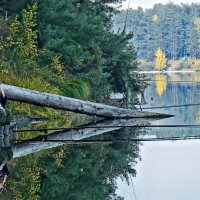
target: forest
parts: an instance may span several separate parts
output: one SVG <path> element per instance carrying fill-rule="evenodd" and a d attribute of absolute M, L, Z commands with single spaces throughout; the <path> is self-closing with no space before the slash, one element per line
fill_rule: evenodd
<path fill-rule="evenodd" d="M 9 0 L 0 0 L 0 79 L 2 83 L 18 86 L 35 90 L 57 94 L 70 97 L 100 102 L 108 98 L 113 91 L 123 93 L 127 96 L 139 92 L 143 86 L 139 81 L 140 76 L 131 72 L 137 69 L 138 65 L 136 51 L 130 40 L 132 35 L 123 31 L 115 34 L 112 29 L 112 18 L 118 11 L 115 5 L 119 5 L 122 0 L 98 0 L 94 1 L 86 0 Z M 109 199 L 121 200 L 123 198 L 116 194 L 116 178 L 120 177 L 128 182 L 129 174 L 135 175 L 135 171 L 129 163 L 135 163 L 138 156 L 138 145 L 127 144 L 116 145 L 109 144 L 89 145 L 74 146 L 66 145 L 16 159 L 11 159 L 8 164 L 10 168 L 11 174 L 7 182 L 7 189 L 0 192 L 0 199 L 35 199 Z M 73 116 L 68 113 L 43 107 L 38 107 L 28 104 L 8 101 L 14 116 L 19 116 L 43 118 L 51 120 L 35 127 L 68 127 L 73 126 Z M 36 137 L 38 133 L 23 133 L 15 138 L 23 139 Z M 128 131 L 122 135 L 129 137 Z M 113 139 L 118 138 L 115 133 Z M 76 120 L 81 120 L 79 115 Z"/>
<path fill-rule="evenodd" d="M 138 9 L 130 9 L 127 13 L 127 10 L 123 10 L 119 13 L 115 15 L 113 19 L 114 23 L 113 28 L 116 33 L 122 31 L 126 24 L 126 33 L 133 33 L 132 41 L 135 46 L 137 50 L 137 55 L 139 59 L 149 61 L 154 61 L 156 51 L 160 48 L 164 52 L 167 59 L 175 61 L 173 60 L 193 59 L 197 62 L 200 58 L 200 4 L 185 4 L 177 5 L 171 2 L 164 5 L 160 3 L 154 5 L 153 9 L 144 9 L 139 6 Z"/>
<path fill-rule="evenodd" d="M 123 93 L 127 99 L 135 97 L 138 92 L 144 91 L 145 84 L 139 81 L 145 78 L 133 72 L 138 70 L 140 61 L 154 62 L 155 54 L 162 55 L 162 60 L 155 63 L 158 69 L 160 65 L 167 66 L 169 60 L 176 60 L 187 58 L 197 61 L 200 59 L 199 39 L 200 27 L 200 5 L 196 4 L 179 6 L 171 3 L 166 5 L 158 4 L 152 9 L 144 10 L 140 7 L 136 10 L 123 11 L 119 12 L 118 7 L 122 0 L 8 0 L 0 0 L 0 79 L 3 83 L 55 94 L 98 102 L 106 101 L 112 92 Z M 10 156 L 7 161 L 10 171 L 5 190 L 0 191 L 0 199 L 13 200 L 67 199 L 72 200 L 121 200 L 125 199 L 117 192 L 119 178 L 131 186 L 131 178 L 137 175 L 135 165 L 141 161 L 140 148 L 142 143 L 138 141 L 131 142 L 131 140 L 138 139 L 148 134 L 147 130 L 141 127 L 130 128 L 126 127 L 114 131 L 109 128 L 105 135 L 97 135 L 82 142 L 89 142 L 84 144 L 76 142 L 37 152 L 26 156 L 18 157 Z M 34 125 L 29 124 L 16 130 L 24 129 L 25 131 L 11 136 L 16 140 L 20 141 L 40 138 L 42 144 L 46 142 L 46 134 L 59 134 L 59 132 L 47 131 L 27 131 L 34 128 L 76 127 L 89 121 L 81 116 L 75 117 L 68 113 L 43 107 L 38 107 L 28 104 L 9 101 L 9 105 L 14 115 L 49 119 L 43 123 Z M 166 92 L 167 84 L 167 76 L 161 74 L 156 77 L 154 101 L 157 105 L 162 95 L 166 97 L 166 106 L 170 95 Z M 175 93 L 184 93 L 184 99 L 180 97 L 180 103 L 185 103 L 185 95 L 191 96 L 192 92 L 190 84 L 180 88 L 169 85 L 171 90 Z M 13 155 L 17 152 L 16 145 L 6 148 L 6 151 L 12 151 Z M 180 116 L 185 119 L 195 114 L 186 115 L 183 111 Z M 33 141 L 23 141 L 21 145 L 31 144 Z M 199 82 L 198 73 L 194 81 Z M 198 91 L 192 98 L 198 98 Z M 153 101 L 151 93 L 149 101 Z M 172 132 L 164 133 L 171 136 Z M 156 135 L 160 136 L 157 128 Z M 89 144 L 92 140 L 97 143 Z M 107 143 L 106 140 L 114 141 Z"/>
<path fill-rule="evenodd" d="M 118 5 L 122 0 L 106 0 L 102 1 L 78 0 L 59 1 L 53 0 L 40 1 L 36 0 L 20 0 L 20 4 L 18 0 L 2 0 L 0 3 L 0 58 L 1 82 L 31 89 L 64 95 L 65 96 L 101 102 L 102 100 L 107 99 L 112 92 L 120 92 L 126 95 L 129 87 L 135 93 L 140 90 L 141 86 L 138 80 L 139 76 L 130 72 L 137 69 L 138 65 L 135 48 L 130 41 L 132 34 L 116 33 L 112 31 L 112 16 L 117 13 L 117 7 L 112 5 Z M 59 113 L 55 110 L 44 108 L 36 108 L 30 105 L 17 103 L 15 102 L 10 105 L 14 113 L 22 115 L 31 115 L 47 117 L 51 116 L 55 117 L 59 117 Z"/>

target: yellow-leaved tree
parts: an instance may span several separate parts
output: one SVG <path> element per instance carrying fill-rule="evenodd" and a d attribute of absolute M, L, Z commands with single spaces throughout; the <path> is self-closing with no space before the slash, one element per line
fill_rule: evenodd
<path fill-rule="evenodd" d="M 162 52 L 161 48 L 158 48 L 158 49 L 155 54 L 155 68 L 158 70 L 162 70 L 166 68 L 167 59 L 166 58 L 164 52 Z"/>
<path fill-rule="evenodd" d="M 37 11 L 37 3 L 36 3 L 31 6 L 29 4 L 28 8 L 23 10 L 22 17 L 21 21 L 19 21 L 17 17 L 15 17 L 11 24 L 9 31 L 9 35 L 6 39 L 0 46 L 0 50 L 6 52 L 5 55 L 8 55 L 8 51 L 12 54 L 9 54 L 9 59 L 13 59 L 13 62 L 25 61 L 32 64 L 35 62 L 38 56 L 37 35 L 36 25 Z"/>

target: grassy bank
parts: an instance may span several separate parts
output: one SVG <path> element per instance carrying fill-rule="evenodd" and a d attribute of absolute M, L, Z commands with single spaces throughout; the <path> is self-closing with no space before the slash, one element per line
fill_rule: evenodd
<path fill-rule="evenodd" d="M 43 92 L 46 92 L 56 94 L 62 94 L 62 92 L 56 87 L 44 80 L 39 73 L 36 72 L 19 74 L 14 71 L 8 71 L 1 69 L 0 74 L 0 79 L 2 83 L 26 88 Z M 61 119 L 65 116 L 68 116 L 68 112 L 60 111 L 45 107 L 36 106 L 29 104 L 19 102 L 9 101 L 8 106 L 12 111 L 15 116 L 19 116 L 43 118 L 56 119 Z"/>

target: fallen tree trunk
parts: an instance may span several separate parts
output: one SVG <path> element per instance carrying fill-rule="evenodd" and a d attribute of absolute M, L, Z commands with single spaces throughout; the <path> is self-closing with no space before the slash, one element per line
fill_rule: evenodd
<path fill-rule="evenodd" d="M 65 110 L 88 115 L 101 117 L 106 118 L 133 118 L 156 117 L 166 117 L 170 115 L 168 115 L 156 113 L 144 112 L 136 110 L 120 108 L 92 102 L 80 100 L 79 99 L 71 98 L 53 94 L 41 92 L 36 91 L 18 87 L 4 84 L 2 84 L 2 86 L 6 94 L 10 100 L 16 101 L 33 104 L 36 105 L 48 107 L 56 109 Z"/>

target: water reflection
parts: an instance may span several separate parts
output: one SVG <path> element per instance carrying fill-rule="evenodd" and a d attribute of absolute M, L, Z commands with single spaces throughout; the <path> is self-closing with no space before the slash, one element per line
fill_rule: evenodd
<path fill-rule="evenodd" d="M 11 140 L 10 154 L 6 153 L 8 148 L 5 141 L 2 142 L 1 157 L 10 169 L 10 173 L 7 183 L 7 187 L 0 195 L 0 199 L 17 199 L 21 200 L 34 199 L 51 199 L 88 200 L 124 199 L 134 199 L 134 190 L 139 200 L 173 199 L 173 195 L 176 194 L 176 200 L 184 199 L 180 192 L 184 190 L 176 185 L 180 184 L 184 188 L 188 187 L 187 180 L 193 185 L 193 192 L 197 194 L 197 187 L 199 182 L 196 177 L 195 182 L 192 184 L 193 179 L 189 178 L 188 174 L 194 177 L 199 166 L 199 148 L 193 149 L 195 141 L 191 141 L 189 146 L 182 144 L 189 144 L 184 141 L 178 142 L 150 142 L 131 141 L 131 139 L 150 138 L 162 137 L 199 135 L 199 128 L 165 128 L 125 127 L 130 125 L 167 124 L 199 124 L 199 107 L 190 107 L 184 107 L 155 109 L 151 111 L 163 113 L 176 114 L 175 118 L 170 118 L 157 121 L 150 121 L 143 119 L 106 121 L 91 125 L 98 127 L 71 129 L 53 132 L 54 131 L 38 132 L 28 132 L 18 133 L 14 140 Z M 196 83 L 169 82 L 161 86 L 155 85 L 162 81 L 158 81 L 158 83 L 154 82 L 145 92 L 144 96 L 148 105 L 142 105 L 143 107 L 148 106 L 163 106 L 175 104 L 192 103 L 197 103 L 199 98 L 199 85 Z M 172 80 L 183 81 L 180 74 L 166 77 L 166 80 Z M 190 81 L 194 79 L 198 80 L 198 76 L 185 75 L 184 78 Z M 179 192 L 175 191 L 172 194 L 167 188 L 176 188 Z M 186 173 L 189 171 L 194 171 L 194 173 Z M 156 87 L 160 88 L 158 93 Z M 173 182 L 175 176 L 177 181 Z M 67 125 L 72 124 L 67 121 Z M 185 175 L 188 179 L 184 180 Z M 185 192 L 186 196 L 190 193 Z M 48 127 L 44 125 L 39 127 Z M 119 142 L 121 140 L 126 142 Z"/>
<path fill-rule="evenodd" d="M 156 85 L 156 91 L 160 97 L 161 95 L 162 97 L 163 92 L 166 90 L 167 84 L 167 75 L 161 74 L 157 74 L 155 75 Z"/>
<path fill-rule="evenodd" d="M 199 114 L 200 110 L 199 108 L 200 90 L 200 83 L 195 81 L 199 81 L 200 73 L 197 72 L 192 74 L 186 74 L 174 73 L 165 75 L 168 82 L 163 84 L 166 85 L 165 92 L 161 92 L 162 90 L 160 89 L 160 92 L 157 92 L 158 84 L 159 83 L 165 82 L 165 80 L 163 81 L 150 82 L 151 86 L 146 89 L 145 94 L 145 99 L 148 105 L 142 105 L 143 111 L 147 107 L 151 109 L 147 111 L 151 111 L 170 114 L 174 114 L 176 116 L 173 118 L 169 118 L 161 121 L 160 124 L 199 124 L 200 122 Z M 159 79 L 151 75 L 151 79 L 155 80 Z M 197 131 L 189 130 L 190 133 L 194 134 Z M 178 106 L 176 107 L 172 107 L 164 108 L 167 106 Z M 189 105 L 185 106 L 179 107 L 179 105 Z M 162 108 L 154 108 L 155 107 L 164 107 Z M 161 88 L 164 88 L 163 86 L 158 86 Z M 194 104 L 191 107 L 190 104 Z"/>
<path fill-rule="evenodd" d="M 139 146 L 141 159 L 135 167 L 137 172 L 137 176 L 133 178 L 134 189 L 137 197 L 134 199 L 147 200 L 153 200 L 157 199 L 162 200 L 174 199 L 179 200 L 184 200 L 199 199 L 199 192 L 198 185 L 200 184 L 199 177 L 197 172 L 200 166 L 199 153 L 199 140 L 184 140 L 182 141 L 172 141 L 144 142 Z M 192 105 L 179 107 L 179 105 L 192 104 L 199 104 L 200 90 L 200 73 L 185 74 L 178 73 L 174 73 L 166 75 L 167 79 L 167 84 L 164 92 L 158 92 L 158 81 L 152 81 L 150 86 L 145 92 L 145 98 L 148 104 L 143 106 L 144 111 L 146 107 L 158 107 L 156 108 L 150 109 L 150 111 L 161 112 L 171 114 L 175 114 L 175 117 L 153 122 L 153 124 L 174 125 L 178 124 L 183 125 L 197 125 L 200 123 L 199 119 L 200 105 Z M 199 128 L 190 127 L 180 128 L 159 128 L 145 129 L 147 135 L 161 138 L 168 137 L 200 136 Z M 118 194 L 122 195 L 127 200 L 133 199 L 133 188 L 120 180 L 118 180 Z M 152 74 L 151 79 L 154 80 L 159 79 Z M 171 105 L 177 105 L 177 107 L 165 107 Z"/>
<path fill-rule="evenodd" d="M 1 192 L 6 189 L 6 185 L 9 174 L 8 165 L 7 167 L 7 162 L 11 160 L 13 157 L 13 153 L 11 149 L 11 147 L 7 147 L 9 146 L 2 148 L 0 148 L 0 192 Z"/>
<path fill-rule="evenodd" d="M 102 122 L 96 125 L 100 128 L 83 128 L 72 130 L 54 132 L 48 135 L 34 136 L 33 132 L 33 138 L 25 141 L 14 140 L 10 149 L 12 153 L 12 160 L 8 162 L 11 169 L 11 175 L 8 180 L 7 190 L 2 193 L 8 199 L 51 199 L 67 199 L 71 200 L 88 199 L 96 199 L 100 200 L 111 199 L 120 199 L 121 197 L 116 194 L 117 183 L 116 181 L 119 177 L 128 183 L 130 182 L 129 175 L 136 176 L 136 172 L 134 168 L 137 159 L 139 159 L 139 142 L 128 142 L 128 139 L 135 138 L 145 134 L 144 128 L 137 128 L 133 129 L 129 128 L 115 127 L 113 126 L 147 125 L 150 121 L 143 119 L 136 119 L 132 120 L 118 120 Z M 108 143 L 105 142 L 88 144 L 64 144 L 64 140 L 69 140 L 78 141 L 82 140 L 87 141 L 88 138 L 97 141 L 108 139 L 114 141 L 121 139 L 127 140 L 126 144 L 114 142 Z M 1 149 L 2 157 L 6 155 L 5 147 Z M 102 125 L 111 126 L 111 128 L 104 128 Z"/>

